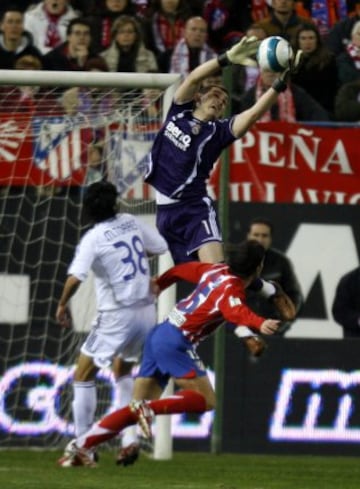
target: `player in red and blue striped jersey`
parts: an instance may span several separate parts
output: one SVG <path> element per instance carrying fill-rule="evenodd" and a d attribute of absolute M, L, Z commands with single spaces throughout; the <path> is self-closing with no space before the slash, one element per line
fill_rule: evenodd
<path fill-rule="evenodd" d="M 195 290 L 187 297 L 177 303 L 164 322 L 157 325 L 148 335 L 145 343 L 142 360 L 138 376 L 135 381 L 133 396 L 134 400 L 128 407 L 118 410 L 99 421 L 85 434 L 72 441 L 68 446 L 64 456 L 58 461 L 63 468 L 78 465 L 95 466 L 91 452 L 97 445 L 112 438 L 129 425 L 139 423 L 146 437 L 151 438 L 151 423 L 154 415 L 182 413 L 200 413 L 215 408 L 215 393 L 202 363 L 196 351 L 197 344 L 204 339 L 226 321 L 239 325 L 246 325 L 266 335 L 272 335 L 279 327 L 279 321 L 260 317 L 250 310 L 245 303 L 245 289 L 261 272 L 265 251 L 262 245 L 255 241 L 244 241 L 230 257 L 229 264 L 211 264 L 192 262 L 176 266 L 161 276 L 157 282 L 160 289 L 164 289 L 181 278 L 197 284 Z M 175 383 L 179 389 L 176 394 L 167 398 L 159 399 L 170 377 L 174 378 Z"/>

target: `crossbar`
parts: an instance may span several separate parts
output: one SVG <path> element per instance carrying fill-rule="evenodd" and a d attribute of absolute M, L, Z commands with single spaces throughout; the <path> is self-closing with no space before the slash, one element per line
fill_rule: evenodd
<path fill-rule="evenodd" d="M 152 88 L 165 89 L 171 85 L 177 83 L 181 78 L 180 74 L 157 73 L 126 73 L 79 71 L 59 71 L 37 70 L 0 70 L 0 85 L 44 86 L 48 85 L 55 86 L 69 87 L 80 86 L 88 87 L 129 88 Z"/>

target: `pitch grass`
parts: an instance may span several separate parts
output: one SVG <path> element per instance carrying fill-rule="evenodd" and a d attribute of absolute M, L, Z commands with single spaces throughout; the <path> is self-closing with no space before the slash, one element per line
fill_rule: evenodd
<path fill-rule="evenodd" d="M 0 487 L 6 489 L 161 489 L 360 489 L 360 465 L 358 459 L 353 457 L 277 456 L 239 455 L 228 454 L 214 455 L 203 453 L 175 453 L 171 461 L 154 461 L 143 456 L 135 465 L 126 468 L 115 466 L 113 452 L 101 452 L 101 462 L 99 467 L 95 469 L 76 468 L 64 469 L 56 466 L 56 461 L 61 452 L 21 450 L 0 450 Z"/>

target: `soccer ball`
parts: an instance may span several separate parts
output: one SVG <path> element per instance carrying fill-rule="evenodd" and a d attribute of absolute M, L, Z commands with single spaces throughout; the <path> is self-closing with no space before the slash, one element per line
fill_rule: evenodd
<path fill-rule="evenodd" d="M 293 51 L 288 41 L 279 36 L 272 36 L 265 38 L 260 44 L 257 53 L 257 59 L 260 69 L 267 70 L 277 73 L 281 72 L 288 68 L 290 60 L 293 55 Z"/>

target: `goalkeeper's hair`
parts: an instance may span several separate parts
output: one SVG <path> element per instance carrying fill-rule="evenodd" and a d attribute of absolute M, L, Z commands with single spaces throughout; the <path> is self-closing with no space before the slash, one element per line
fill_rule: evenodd
<path fill-rule="evenodd" d="M 210 91 L 213 88 L 218 88 L 222 90 L 229 98 L 230 94 L 226 87 L 224 85 L 216 83 L 213 84 L 205 85 L 203 85 L 201 86 L 198 91 L 198 94 L 202 96 L 203 95 Z"/>
<path fill-rule="evenodd" d="M 86 216 L 93 222 L 100 222 L 113 217 L 117 214 L 118 210 L 117 200 L 118 194 L 116 187 L 112 183 L 104 181 L 100 181 L 89 185 L 86 191 L 83 202 L 83 209 Z"/>
<path fill-rule="evenodd" d="M 257 240 L 246 240 L 236 245 L 227 245 L 226 249 L 227 261 L 233 273 L 243 278 L 247 278 L 254 274 L 262 263 L 265 256 L 265 249 Z"/>

